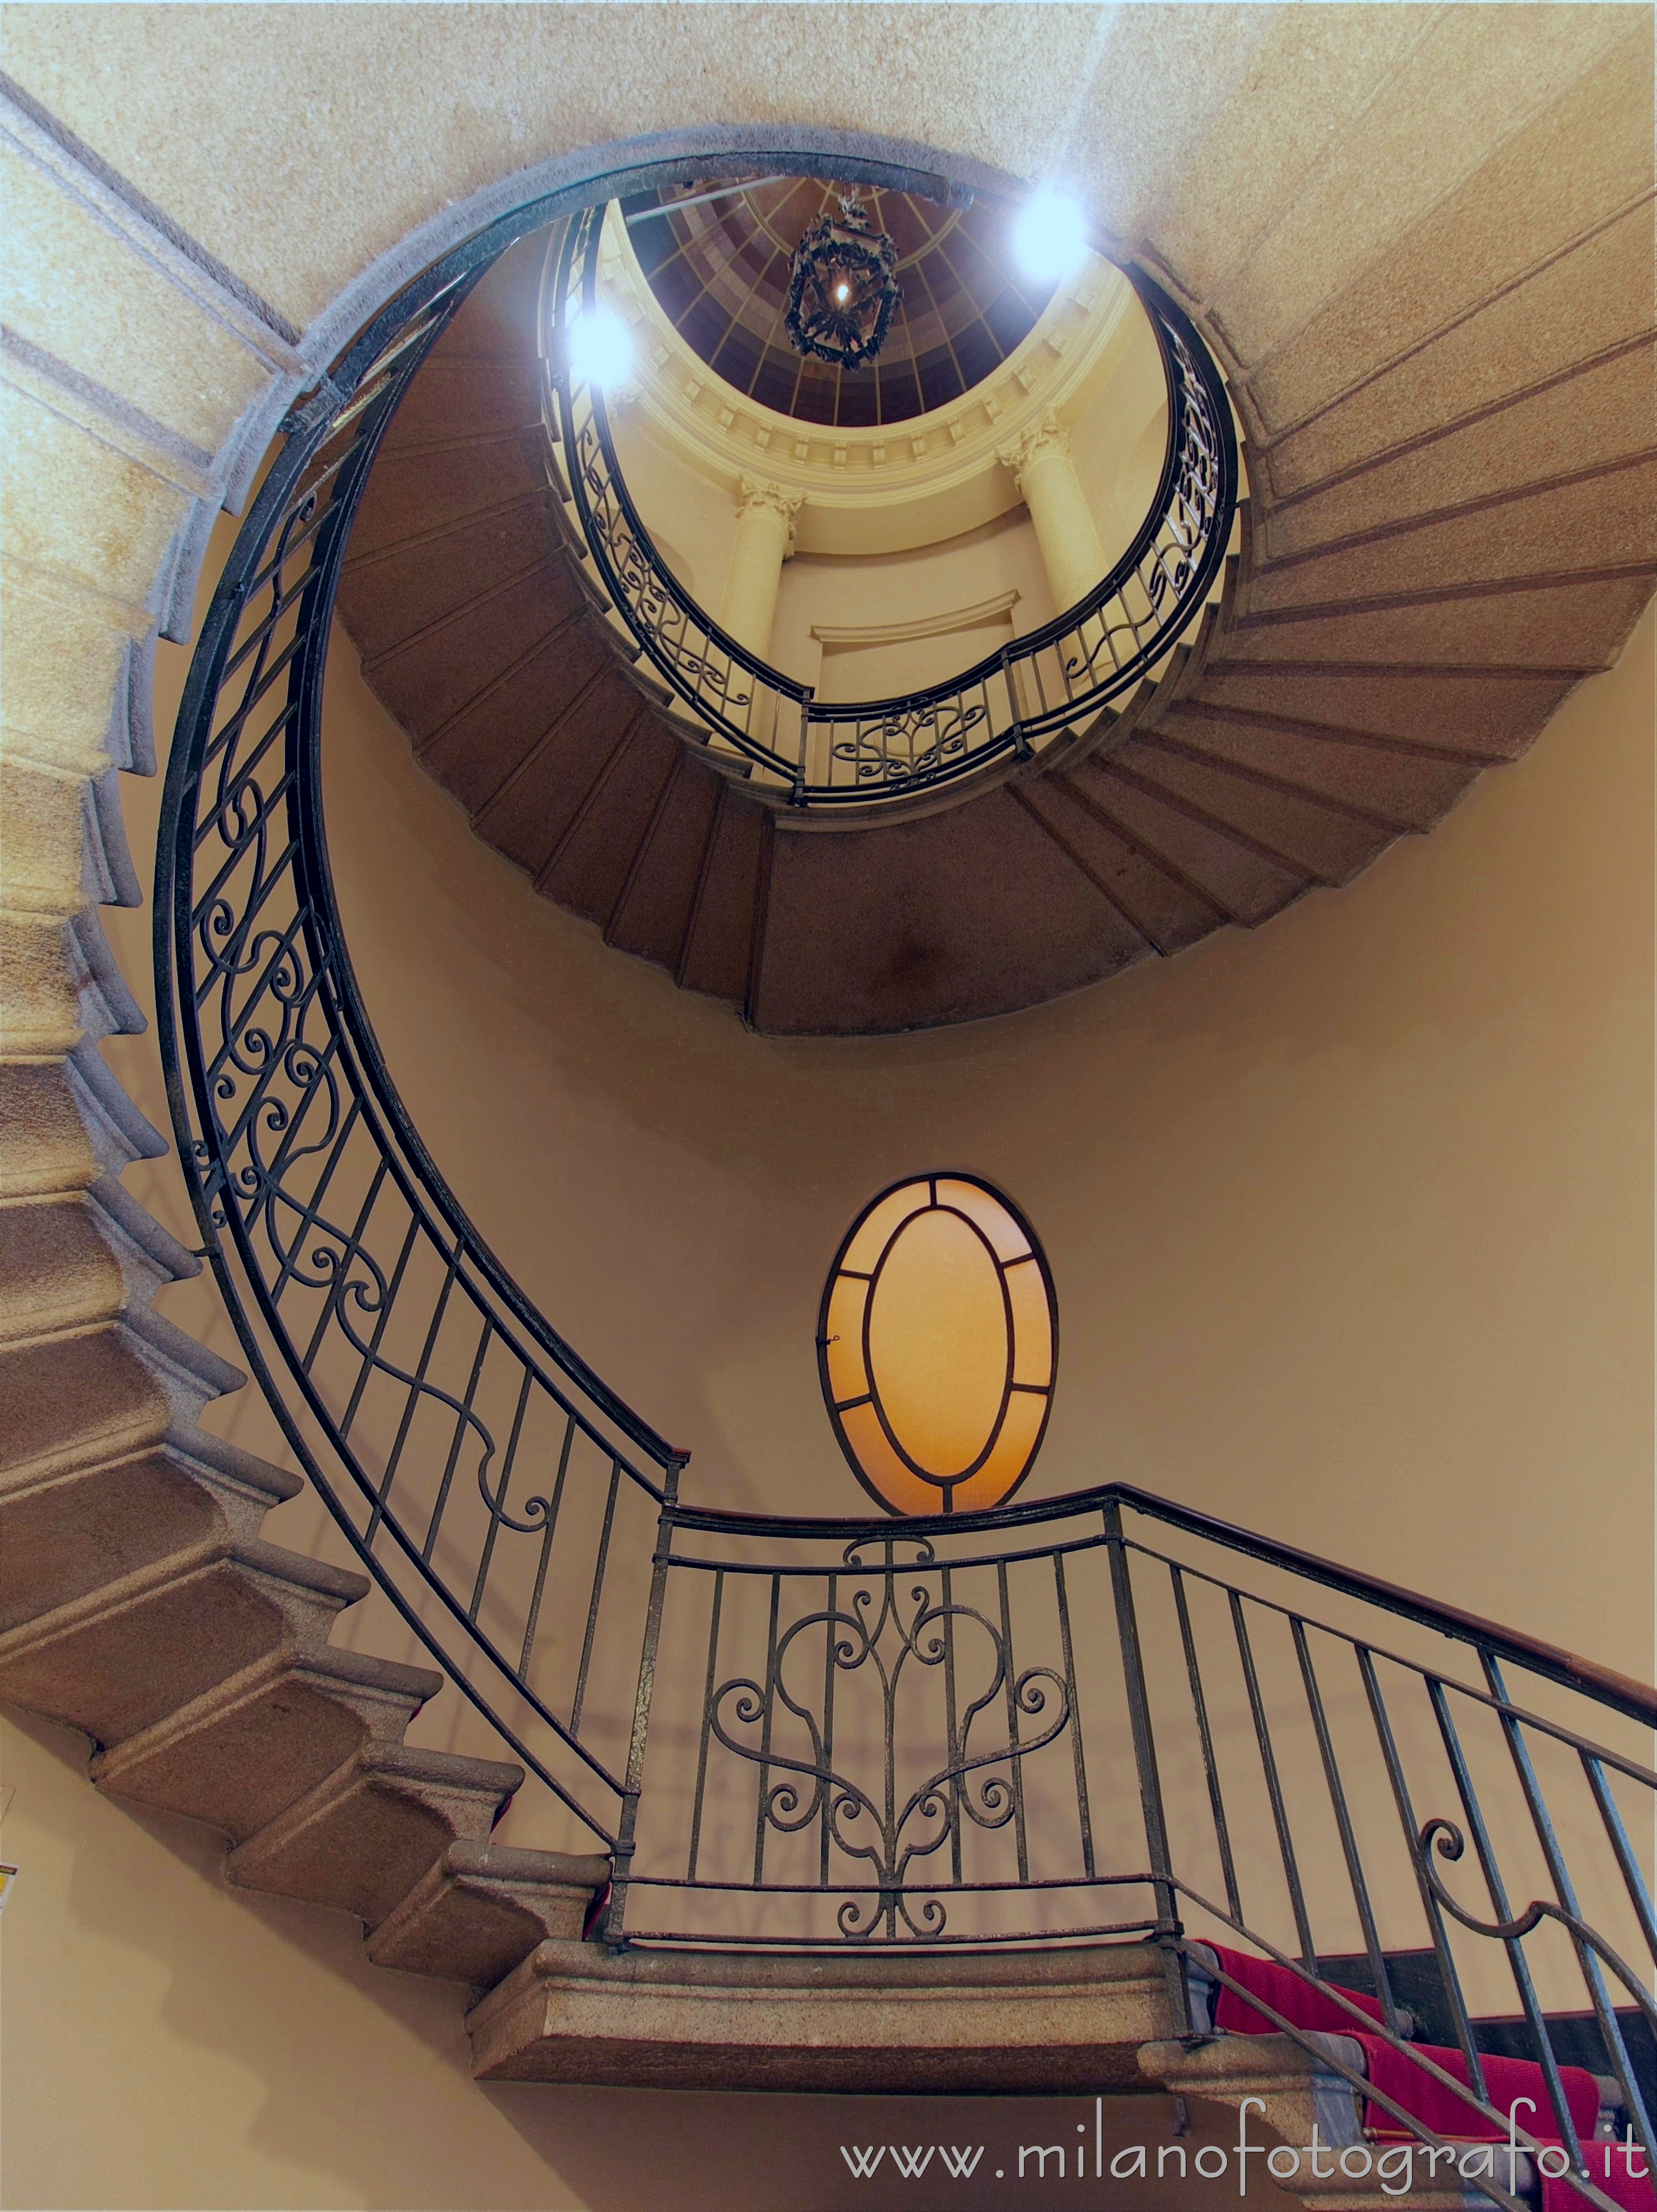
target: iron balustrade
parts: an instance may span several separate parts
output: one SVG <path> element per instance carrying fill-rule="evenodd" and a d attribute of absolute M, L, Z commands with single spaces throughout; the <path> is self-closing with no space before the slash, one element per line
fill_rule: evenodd
<path fill-rule="evenodd" d="M 1228 546 L 1237 498 L 1237 450 L 1224 386 L 1199 335 L 1174 302 L 1138 270 L 1124 270 L 1149 320 L 1164 369 L 1168 429 L 1163 469 L 1144 522 L 1121 557 L 1082 601 L 947 681 L 901 696 L 865 702 L 827 702 L 735 640 L 707 614 L 659 555 L 619 465 L 604 390 L 572 364 L 568 335 L 577 317 L 598 310 L 599 245 L 607 210 L 601 204 L 571 220 L 549 244 L 540 321 L 547 378 L 546 420 L 561 489 L 574 510 L 574 546 L 591 560 L 601 595 L 637 653 L 693 719 L 693 730 L 732 752 L 796 805 L 865 805 L 947 786 L 1009 756 L 1021 760 L 1065 732 L 1076 730 L 1142 679 L 1173 648 L 1207 599 Z"/>
<path fill-rule="evenodd" d="M 390 417 L 429 347 L 495 254 L 560 209 L 519 209 L 394 301 L 288 422 L 203 623 L 168 766 L 155 905 L 160 1037 L 182 1162 L 208 1255 L 256 1376 L 297 1458 L 388 1601 L 564 1821 L 610 1851 L 615 1877 L 598 1933 L 610 1943 L 918 1949 L 1147 1939 L 1163 1952 L 1174 2023 L 1194 2040 L 1208 2030 L 1190 2008 L 1193 1945 L 1234 1936 L 1283 1964 L 1483 2122 L 1506 2127 L 1482 2067 L 1501 2048 L 1538 2060 L 1548 2108 L 1520 2143 L 1557 2136 L 1581 2197 L 1609 2206 L 1566 2100 L 1559 2061 L 1592 2046 L 1652 2164 L 1657 1929 L 1649 1889 L 1657 1693 L 1537 1641 L 1123 1485 L 933 1520 L 817 1520 L 726 1513 L 684 1502 L 678 1453 L 604 1384 L 525 1298 L 468 1220 L 414 1129 L 385 1066 L 349 961 L 329 865 L 322 792 L 323 680 L 335 593 L 354 510 Z M 1250 2001 L 1384 2111 L 1397 2111 L 1350 2061 L 1251 1996 Z M 1460 2055 L 1465 2081 L 1420 2051 L 1421 2034 Z M 1362 1986 L 1380 2000 L 1379 2024 L 1340 1993 Z"/>

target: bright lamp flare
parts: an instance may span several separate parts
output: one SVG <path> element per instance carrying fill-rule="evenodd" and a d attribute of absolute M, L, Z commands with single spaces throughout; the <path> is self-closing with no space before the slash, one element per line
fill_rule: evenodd
<path fill-rule="evenodd" d="M 626 380 L 633 363 L 633 343 L 625 322 L 613 309 L 601 305 L 580 313 L 569 325 L 567 336 L 568 367 L 573 381 L 609 388 Z"/>
<path fill-rule="evenodd" d="M 1057 283 L 1072 276 L 1080 270 L 1089 251 L 1086 220 L 1079 206 L 1051 187 L 1041 187 L 1027 201 L 1016 222 L 1013 236 L 1014 248 L 1025 273 L 1035 280 Z"/>

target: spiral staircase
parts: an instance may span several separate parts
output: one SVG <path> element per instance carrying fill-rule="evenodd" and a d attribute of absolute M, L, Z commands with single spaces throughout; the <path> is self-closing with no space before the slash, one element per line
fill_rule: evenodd
<path fill-rule="evenodd" d="M 1455 184 L 1393 232 L 1329 229 L 1326 252 L 1291 253 L 1299 181 L 1272 208 L 1160 177 L 1137 251 L 1188 306 L 1225 365 L 1247 443 L 1250 500 L 1222 599 L 1153 687 L 987 788 L 883 821 L 791 818 L 712 754 L 618 653 L 548 479 L 531 326 L 540 253 L 530 240 L 503 258 L 435 345 L 391 425 L 351 539 L 338 605 L 369 682 L 477 830 L 551 897 L 764 1032 L 863 1035 L 1009 1012 L 1276 913 L 1313 887 L 1345 883 L 1399 835 L 1429 830 L 1485 768 L 1518 756 L 1577 680 L 1613 661 L 1657 576 L 1648 26 L 1566 10 L 1545 60 L 1549 94 L 1514 131 L 1490 114 Z M 580 1940 L 609 1861 L 491 1845 L 490 1826 L 522 1769 L 408 1747 L 403 1731 L 440 1676 L 334 1648 L 330 1631 L 367 1582 L 264 1541 L 261 1521 L 299 1480 L 206 1437 L 195 1416 L 240 1378 L 149 1310 L 155 1289 L 199 1266 L 124 1195 L 119 1171 L 161 1142 L 124 1104 L 94 1045 L 140 1018 L 88 919 L 36 998 L 66 985 L 84 1042 L 26 1048 L 8 1080 L 31 1138 L 9 1182 L 0 1692 L 88 1735 L 100 1788 L 222 1829 L 233 1881 L 357 1915 L 375 1962 L 469 1985 L 478 2069 L 487 2077 L 837 2086 L 1002 2087 L 1157 2079 L 1231 2101 L 1258 2092 L 1290 2140 L 1318 2069 L 1293 2036 L 1265 2039 L 1241 2071 L 1174 2042 L 1168 1975 L 1141 1948 L 1007 1959 L 695 1960 L 609 1952 Z M 136 897 L 116 808 L 88 808 L 89 878 L 105 896 Z M 1243 170 L 1250 88 L 1232 85 L 1215 108 L 1212 161 Z M 1380 2208 L 1378 2188 L 1349 2181 L 1307 2200 Z"/>
<path fill-rule="evenodd" d="M 766 1033 L 856 1034 L 919 1028 L 1018 1010 L 1194 944 L 1226 924 L 1254 927 L 1312 889 L 1347 883 L 1399 836 L 1429 830 L 1487 767 L 1520 755 L 1575 681 L 1613 659 L 1657 574 L 1657 463 L 1651 453 L 1648 242 L 1636 206 L 1384 362 L 1274 362 L 1273 422 L 1246 379 L 1235 379 L 1252 487 L 1222 595 L 1193 637 L 1121 709 L 1097 708 L 1034 760 L 971 790 L 828 816 L 792 809 L 716 749 L 616 638 L 580 532 L 565 518 L 548 453 L 537 328 L 543 245 L 526 239 L 498 263 L 434 347 L 386 435 L 354 537 L 339 605 L 371 685 L 477 831 L 549 896 Z M 1414 269 L 1370 276 L 1378 296 L 1331 304 L 1328 320 L 1384 315 L 1381 283 L 1425 286 Z M 1315 319 L 1298 349 L 1315 360 L 1324 343 Z M 1442 396 L 1459 371 L 1471 380 L 1447 410 Z"/>

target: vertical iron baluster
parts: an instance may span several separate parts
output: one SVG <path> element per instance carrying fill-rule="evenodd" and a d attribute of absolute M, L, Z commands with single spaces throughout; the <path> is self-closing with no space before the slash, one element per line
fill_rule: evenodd
<path fill-rule="evenodd" d="M 302 1202 L 289 1195 L 286 1201 L 306 1219 L 315 1214 L 319 1209 L 361 1114 L 361 1101 L 354 1098 L 336 1138 L 328 1159 L 308 1200 Z M 296 1227 L 293 1243 L 288 1254 L 281 1256 L 276 1279 L 269 1290 L 272 1307 L 277 1306 L 292 1276 L 303 1237 L 303 1219 Z M 270 1205 L 266 1205 L 266 1234 L 274 1252 L 279 1253 Z"/>
<path fill-rule="evenodd" d="M 507 1494 L 529 1399 L 532 1376 L 531 1369 L 525 1367 L 507 1449 L 501 1464 L 498 1488 L 491 1504 L 488 1493 L 488 1479 L 480 1464 L 480 1487 L 489 1507 L 489 1520 L 468 1616 L 475 1620 L 481 1607 L 499 1529 L 506 1515 Z M 471 1392 L 469 1389 L 467 1403 L 470 1408 Z M 482 1350 L 477 1364 L 482 1365 Z"/>
<path fill-rule="evenodd" d="M 342 1441 L 349 1438 L 364 1391 L 378 1361 L 378 1353 L 396 1301 L 399 1293 L 405 1269 L 416 1242 L 420 1225 L 418 1217 L 411 1212 L 409 1228 L 385 1294 L 357 1377 L 338 1426 Z"/>
<path fill-rule="evenodd" d="M 1029 757 L 1031 748 L 1023 727 L 1013 673 L 1011 649 L 1005 647 L 1000 651 L 1000 667 L 1007 691 L 1011 732 L 1016 757 L 1022 759 Z M 987 717 L 987 686 L 986 691 L 986 720 Z"/>
<path fill-rule="evenodd" d="M 628 1887 L 635 1846 L 637 1820 L 667 1576 L 671 1564 L 678 1481 L 685 1461 L 682 1455 L 671 1458 L 664 1470 L 664 1496 L 659 1512 L 650 1595 L 646 1616 L 622 1805 L 612 1865 L 611 1891 L 604 1926 L 605 1940 L 617 1944 L 623 1940 Z"/>
<path fill-rule="evenodd" d="M 1060 1630 L 1080 1832 L 1084 1874 L 1090 1881 L 1096 1875 L 1089 1795 L 1069 1612 L 1062 1553 L 1053 1553 L 1056 1597 Z M 1106 1509 L 1108 1526 L 1110 1515 L 1119 1510 L 1113 1506 Z"/>
<path fill-rule="evenodd" d="M 458 1267 L 458 1251 L 452 1249 L 446 1256 L 447 1264 L 415 1373 L 408 1385 L 404 1406 L 365 1533 L 365 1541 L 371 1547 L 387 1509 L 389 1498 L 412 1423 L 424 1390 L 426 1376 L 442 1326 Z M 428 1563 L 436 1532 L 434 1525 L 428 1528 L 422 1555 L 422 1563 Z"/>
<path fill-rule="evenodd" d="M 1496 1920 L 1506 1923 L 1513 1918 L 1507 1892 L 1460 1736 L 1450 1713 L 1443 1679 L 1429 1674 L 1426 1678 L 1429 1694 Z M 1574 2166 L 1582 2167 L 1582 2152 L 1520 1938 L 1514 1937 L 1502 1940 L 1563 2144 Z"/>
<path fill-rule="evenodd" d="M 1370 1968 L 1387 2028 L 1395 2035 L 1401 2034 L 1397 2008 L 1357 1841 L 1302 1618 L 1290 1616 L 1291 1632 Z"/>
<path fill-rule="evenodd" d="M 1013 1794 L 1015 1838 L 1019 1882 L 1022 1886 L 1029 1878 L 1025 1803 L 1023 1794 L 1022 1756 L 1019 1746 L 1019 1718 L 1016 1690 L 1016 1672 L 1006 1564 L 1005 1559 L 996 1563 L 1005 1674 L 1005 1692 L 1010 1752 L 1010 1779 Z"/>
<path fill-rule="evenodd" d="M 1243 1914 L 1223 1800 L 1181 1569 L 1170 1560 L 1169 1571 L 1186 1662 L 1229 1912 L 1235 1921 L 1242 1922 Z"/>
<path fill-rule="evenodd" d="M 687 1882 L 695 1881 L 712 1722 L 725 1573 L 722 1568 L 715 1572 L 711 1608 L 707 1658 L 686 1877 Z"/>
<path fill-rule="evenodd" d="M 1482 2101 L 1488 2102 L 1481 2056 L 1475 2043 L 1459 1975 L 1448 1942 L 1442 1911 L 1426 1877 L 1417 1844 L 1418 1832 L 1402 1762 L 1370 1650 L 1362 1644 L 1353 1644 L 1387 1771 L 1447 2002 L 1451 2010 L 1456 2040 L 1468 2072 L 1468 2085 Z"/>
<path fill-rule="evenodd" d="M 762 1884 L 765 1837 L 768 1809 L 769 1756 L 776 1692 L 775 1673 L 781 1576 L 774 1571 L 770 1576 L 771 1585 L 765 1674 L 763 1679 L 763 1704 L 755 1831 L 754 1883 L 756 1888 Z"/>
<path fill-rule="evenodd" d="M 578 1736 L 611 1534 L 621 1469 L 619 1461 L 613 1458 L 598 1548 L 597 1553 L 584 1639 L 570 1723 L 571 1735 Z"/>
<path fill-rule="evenodd" d="M 1581 1917 L 1575 1888 L 1520 1722 L 1512 1711 L 1499 1662 L 1488 1650 L 1481 1650 L 1480 1656 L 1489 1688 L 1499 1702 L 1503 1730 L 1555 1890 L 1557 1902 L 1576 1919 Z M 1657 2172 L 1657 2144 L 1654 2144 L 1651 2118 L 1635 2077 L 1626 2045 L 1605 1986 L 1604 1972 L 1597 1955 L 1570 1930 L 1579 1965 L 1613 2071 L 1653 2171 Z"/>
<path fill-rule="evenodd" d="M 542 1548 L 531 1600 L 527 1614 L 519 1672 L 527 1677 L 546 1578 L 576 1425 L 574 1411 L 567 1413 L 565 1432 L 555 1483 L 543 1527 Z"/>
<path fill-rule="evenodd" d="M 1179 1933 L 1180 1925 L 1163 1803 L 1131 1577 L 1119 1504 L 1114 1499 L 1102 1510 L 1109 1556 L 1113 1596 L 1147 1849 L 1156 1905 L 1158 1937 Z M 1193 2024 L 1184 1954 L 1164 1945 L 1160 1954 L 1174 2033 L 1187 2034 Z"/>
<path fill-rule="evenodd" d="M 1638 1866 L 1633 1844 L 1605 1778 L 1601 1761 L 1584 1750 L 1580 1755 L 1643 1936 L 1654 1960 L 1657 1964 L 1657 1919 L 1651 1895 Z M 1657 2172 L 1657 2160 L 1653 2161 L 1654 2172 Z"/>
<path fill-rule="evenodd" d="M 959 1771 L 962 1752 L 957 1742 L 957 1712 L 950 1570 L 945 1565 L 940 1569 L 943 1614 L 944 1663 L 944 1667 L 947 1769 L 950 1774 L 948 1816 L 951 1828 L 950 1844 L 952 1878 L 958 1886 L 962 1878 L 962 1798 L 965 1778 Z"/>
<path fill-rule="evenodd" d="M 820 1887 L 828 1887 L 832 1829 L 832 1786 L 835 1668 L 836 1611 L 838 1577 L 831 1573 L 827 1579 L 822 1749 Z"/>
<path fill-rule="evenodd" d="M 1304 1965 L 1314 1977 L 1319 1972 L 1316 1948 L 1306 1905 L 1278 1771 L 1239 1590 L 1229 1590 L 1229 1606 L 1254 1729 Z"/>
<path fill-rule="evenodd" d="M 454 1431 L 428 1526 L 427 1557 L 430 1558 L 430 1547 L 434 1542 L 436 1533 L 445 1512 L 459 1453 L 466 1432 L 467 1420 L 493 1333 L 493 1322 L 485 1312 L 462 1411 L 456 1413 Z M 480 1474 L 484 1470 L 490 1445 L 480 1462 Z"/>

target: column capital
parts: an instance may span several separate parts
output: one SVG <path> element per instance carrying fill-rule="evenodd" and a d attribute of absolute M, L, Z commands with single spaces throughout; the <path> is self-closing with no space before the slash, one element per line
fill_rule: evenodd
<path fill-rule="evenodd" d="M 1053 454 L 1068 460 L 1071 453 L 1070 431 L 1060 424 L 1053 410 L 1050 409 L 1031 423 L 1010 445 L 998 449 L 997 459 L 1011 471 L 1022 490 L 1023 474 L 1033 461 Z"/>
<path fill-rule="evenodd" d="M 738 518 L 756 510 L 773 512 L 783 520 L 786 533 L 786 544 L 791 550 L 793 544 L 795 520 L 805 500 L 803 494 L 792 494 L 774 481 L 744 474 L 739 478 Z"/>

